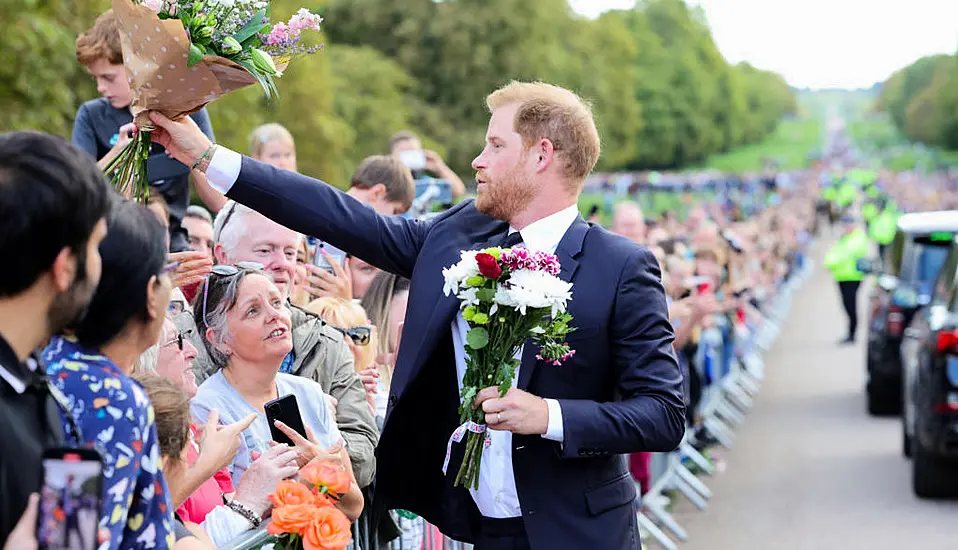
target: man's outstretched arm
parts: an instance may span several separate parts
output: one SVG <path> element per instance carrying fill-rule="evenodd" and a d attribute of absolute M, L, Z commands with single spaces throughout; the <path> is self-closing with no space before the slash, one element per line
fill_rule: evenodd
<path fill-rule="evenodd" d="M 374 210 L 322 181 L 267 165 L 220 146 L 212 147 L 212 143 L 188 116 L 175 122 L 151 111 L 151 117 L 158 128 L 153 133 L 153 139 L 164 146 L 176 159 L 191 167 L 205 168 L 206 181 L 211 188 L 259 212 L 277 223 L 327 242 L 380 268 L 409 278 L 428 229 L 429 224 L 396 216 L 380 216 Z"/>

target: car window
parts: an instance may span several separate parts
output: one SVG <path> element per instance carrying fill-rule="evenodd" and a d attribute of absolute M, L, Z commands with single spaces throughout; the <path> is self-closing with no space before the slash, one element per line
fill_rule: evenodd
<path fill-rule="evenodd" d="M 920 245 L 915 245 L 910 267 L 911 277 L 916 289 L 921 294 L 930 294 L 938 277 L 940 271 L 944 264 L 949 252 L 949 247 L 937 245 Z"/>
<path fill-rule="evenodd" d="M 911 241 L 907 234 L 899 230 L 885 255 L 885 272 L 890 276 L 898 277 L 900 273 L 904 250 L 906 242 Z"/>
<path fill-rule="evenodd" d="M 955 311 L 955 281 L 958 274 L 958 246 L 952 245 L 942 268 L 936 280 L 933 302 L 950 304 L 950 310 Z"/>

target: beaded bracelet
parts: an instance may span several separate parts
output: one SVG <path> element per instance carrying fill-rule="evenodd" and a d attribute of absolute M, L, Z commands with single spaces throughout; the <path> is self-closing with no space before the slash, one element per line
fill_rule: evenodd
<path fill-rule="evenodd" d="M 195 170 L 199 169 L 201 172 L 205 172 L 206 167 L 208 167 L 209 162 L 212 158 L 211 155 L 216 147 L 216 143 L 214 141 L 205 152 L 195 161 L 191 167 L 191 170 Z M 204 165 L 204 159 L 206 162 Z M 199 168 L 201 166 L 202 164 L 202 168 Z"/>
<path fill-rule="evenodd" d="M 262 523 L 262 519 L 255 514 L 250 508 L 234 500 L 226 502 L 226 506 L 244 518 L 251 523 L 253 529 L 256 529 Z"/>

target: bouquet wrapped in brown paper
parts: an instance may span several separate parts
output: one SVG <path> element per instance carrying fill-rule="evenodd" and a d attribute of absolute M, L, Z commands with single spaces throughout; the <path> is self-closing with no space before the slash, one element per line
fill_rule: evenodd
<path fill-rule="evenodd" d="M 196 112 L 218 97 L 256 83 L 261 85 L 268 99 L 278 94 L 273 80 L 293 57 L 317 51 L 299 44 L 302 31 L 318 30 L 322 18 L 302 8 L 285 23 L 270 24 L 270 2 L 258 0 L 113 0 L 113 9 L 117 19 L 125 67 L 132 94 L 131 108 L 138 131 L 137 135 L 107 167 L 105 171 L 119 191 L 136 200 L 145 201 L 148 193 L 146 166 L 153 127 L 147 112 L 155 110 L 174 120 Z"/>

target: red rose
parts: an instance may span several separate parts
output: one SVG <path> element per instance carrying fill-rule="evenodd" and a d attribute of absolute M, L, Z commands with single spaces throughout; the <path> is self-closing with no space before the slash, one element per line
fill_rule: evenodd
<path fill-rule="evenodd" d="M 495 257 L 487 253 L 478 253 L 476 257 L 480 274 L 485 277 L 491 279 L 498 279 L 502 273 L 502 269 Z"/>

